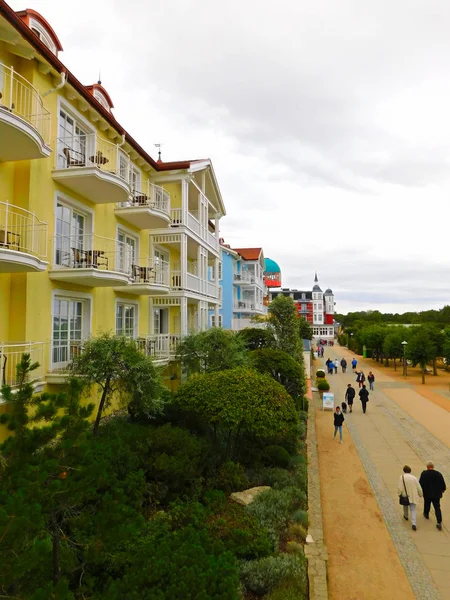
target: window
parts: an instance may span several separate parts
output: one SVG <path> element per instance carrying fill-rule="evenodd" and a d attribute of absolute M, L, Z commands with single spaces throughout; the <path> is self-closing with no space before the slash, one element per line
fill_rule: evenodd
<path fill-rule="evenodd" d="M 307 299 L 306 298 L 306 294 L 304 293 L 302 293 L 301 298 L 303 300 Z"/>
<path fill-rule="evenodd" d="M 219 281 L 223 279 L 223 263 L 219 261 L 218 264 L 218 279 Z"/>
<path fill-rule="evenodd" d="M 118 230 L 117 238 L 118 252 L 118 270 L 124 272 L 131 272 L 133 265 L 137 263 L 138 255 L 138 243 L 137 238 L 130 235 L 126 232 L 122 230 Z"/>
<path fill-rule="evenodd" d="M 76 254 L 86 248 L 89 244 L 89 239 L 86 234 L 87 216 L 78 211 L 70 206 L 58 201 L 56 208 L 56 229 L 55 256 L 55 264 L 63 266 L 70 267 L 74 265 Z"/>
<path fill-rule="evenodd" d="M 127 156 L 123 152 L 119 152 L 119 176 L 123 179 L 127 181 L 129 181 L 129 160 Z"/>
<path fill-rule="evenodd" d="M 86 165 L 86 157 L 88 153 L 87 144 L 87 133 L 75 119 L 60 109 L 58 129 L 58 147 L 57 164 L 58 168 L 67 168 L 71 166 L 81 167 Z"/>
<path fill-rule="evenodd" d="M 216 325 L 216 320 L 215 315 L 211 315 L 211 327 L 217 327 L 221 328 L 223 323 L 222 317 L 223 316 L 219 314 L 218 316 L 217 323 Z"/>
<path fill-rule="evenodd" d="M 157 335 L 158 334 L 168 334 L 169 316 L 169 309 L 162 309 L 154 308 L 153 311 L 153 333 Z M 174 331 L 179 331 L 179 324 L 174 323 Z"/>
<path fill-rule="evenodd" d="M 116 306 L 116 335 L 123 335 L 127 337 L 133 338 L 137 336 L 137 305 L 133 304 L 118 302 Z"/>
<path fill-rule="evenodd" d="M 142 192 L 141 179 L 141 175 L 140 173 L 135 167 L 131 166 L 130 171 L 130 183 L 133 193 L 138 192 Z"/>
<path fill-rule="evenodd" d="M 88 313 L 90 308 L 90 304 L 88 300 L 59 296 L 55 296 L 53 303 L 53 321 L 52 344 L 52 361 L 54 368 L 58 369 L 66 367 L 81 350 L 82 341 L 88 336 Z"/>
<path fill-rule="evenodd" d="M 95 89 L 94 90 L 94 98 L 106 109 L 110 112 L 110 107 L 105 97 L 99 90 Z"/>
<path fill-rule="evenodd" d="M 51 37 L 44 27 L 35 19 L 30 19 L 29 25 L 34 34 L 51 50 L 53 54 L 57 55 L 57 50 L 56 46 Z"/>

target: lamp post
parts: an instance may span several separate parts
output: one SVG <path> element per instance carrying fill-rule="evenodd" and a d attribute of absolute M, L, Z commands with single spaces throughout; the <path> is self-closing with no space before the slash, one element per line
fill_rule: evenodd
<path fill-rule="evenodd" d="M 350 334 L 350 343 L 351 341 L 349 349 L 352 350 L 353 350 L 353 335 L 355 334 L 351 333 Z"/>
<path fill-rule="evenodd" d="M 405 351 L 406 349 L 407 341 L 403 341 L 402 343 L 403 349 L 403 374 L 405 378 L 407 375 L 407 367 Z"/>

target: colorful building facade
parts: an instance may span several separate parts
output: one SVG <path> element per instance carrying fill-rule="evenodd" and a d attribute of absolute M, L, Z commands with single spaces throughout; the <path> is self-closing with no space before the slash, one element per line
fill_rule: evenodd
<path fill-rule="evenodd" d="M 254 327 L 256 323 L 252 320 L 255 316 L 265 318 L 267 315 L 267 307 L 264 300 L 267 294 L 267 290 L 264 279 L 265 265 L 264 256 L 262 248 L 235 248 L 234 251 L 239 257 L 235 264 L 235 269 L 233 273 L 233 314 L 232 329 L 236 330 L 240 330 L 247 327 Z"/>
<path fill-rule="evenodd" d="M 36 387 L 62 383 L 73 356 L 82 350 L 83 340 L 103 330 L 138 338 L 143 349 L 162 365 L 173 359 L 180 336 L 206 329 L 210 312 L 218 321 L 220 302 L 219 280 L 221 269 L 218 221 L 226 212 L 211 160 L 169 162 L 155 161 L 115 119 L 111 97 L 100 83 L 84 87 L 59 59 L 63 47 L 49 23 L 33 9 L 15 13 L 6 3 L 0 1 L 0 315 L 0 383 L 15 384 L 15 367 L 24 351 L 41 364 L 35 375 Z"/>
<path fill-rule="evenodd" d="M 271 259 L 267 258 L 265 260 L 265 269 L 264 278 L 265 284 L 268 289 L 272 289 L 281 288 L 282 286 L 281 270 L 278 264 Z"/>

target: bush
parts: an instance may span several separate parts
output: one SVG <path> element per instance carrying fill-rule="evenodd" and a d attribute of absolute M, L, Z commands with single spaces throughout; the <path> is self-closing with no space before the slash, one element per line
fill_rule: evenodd
<path fill-rule="evenodd" d="M 319 391 L 327 391 L 330 389 L 330 385 L 328 381 L 325 379 L 320 379 L 318 382 L 317 387 Z"/>
<path fill-rule="evenodd" d="M 275 588 L 266 598 L 266 600 L 305 600 L 309 599 L 306 565 L 303 571 L 301 568 L 296 575 L 292 577 L 289 577 L 282 581 L 280 585 Z"/>
<path fill-rule="evenodd" d="M 255 350 L 250 353 L 250 358 L 252 366 L 259 372 L 268 374 L 285 387 L 286 391 L 294 398 L 303 397 L 306 392 L 306 379 L 302 363 L 296 360 L 288 354 L 280 350 L 263 348 L 265 349 Z"/>
<path fill-rule="evenodd" d="M 291 460 L 291 456 L 286 449 L 280 446 L 270 445 L 265 448 L 264 453 L 269 463 L 273 466 L 284 468 L 288 467 Z"/>
<path fill-rule="evenodd" d="M 249 481 L 242 465 L 231 461 L 227 461 L 222 465 L 213 481 L 214 485 L 217 489 L 221 490 L 227 494 L 229 494 L 233 492 L 245 490 L 249 487 Z"/>
<path fill-rule="evenodd" d="M 294 523 L 290 523 L 288 527 L 287 535 L 287 539 L 296 541 L 301 542 L 305 541 L 308 534 L 308 529 L 300 524 Z"/>
<path fill-rule="evenodd" d="M 263 468 L 252 475 L 251 482 L 251 486 L 261 486 L 266 485 L 276 489 L 282 489 L 293 485 L 292 475 L 287 470 L 279 468 Z"/>
<path fill-rule="evenodd" d="M 306 500 L 304 492 L 298 488 L 294 487 L 287 487 L 280 490 L 270 490 L 258 496 L 255 501 L 246 507 L 246 510 L 256 518 L 259 524 L 267 529 L 271 537 L 274 549 L 277 545 L 279 536 L 286 527 L 292 512 L 297 508 L 305 506 Z"/>
<path fill-rule="evenodd" d="M 318 369 L 316 372 L 316 378 L 321 379 L 321 378 L 325 378 L 326 374 L 324 369 Z"/>
<path fill-rule="evenodd" d="M 279 585 L 282 580 L 286 578 L 294 578 L 301 582 L 305 583 L 304 591 L 306 588 L 306 561 L 304 557 L 300 555 L 279 554 L 279 555 L 242 563 L 240 569 L 240 577 L 246 589 L 260 596 L 266 594 Z M 299 596 L 296 600 L 298 599 L 306 596 Z M 285 596 L 282 600 L 286 600 Z M 277 597 L 282 598 L 282 596 Z"/>
<path fill-rule="evenodd" d="M 292 520 L 296 523 L 306 528 L 308 527 L 308 513 L 301 509 L 299 509 L 294 512 L 292 516 Z"/>

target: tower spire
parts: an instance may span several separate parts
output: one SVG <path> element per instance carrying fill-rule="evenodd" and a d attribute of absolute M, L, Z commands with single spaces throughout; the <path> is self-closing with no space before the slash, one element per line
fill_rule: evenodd
<path fill-rule="evenodd" d="M 315 276 L 314 283 L 318 283 L 318 279 L 317 272 L 315 272 Z"/>

